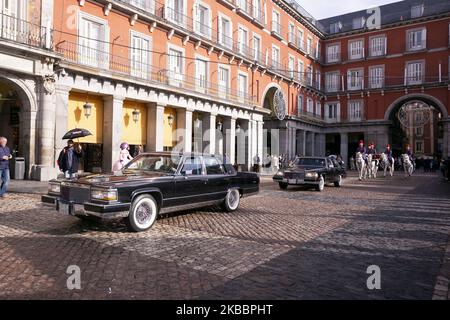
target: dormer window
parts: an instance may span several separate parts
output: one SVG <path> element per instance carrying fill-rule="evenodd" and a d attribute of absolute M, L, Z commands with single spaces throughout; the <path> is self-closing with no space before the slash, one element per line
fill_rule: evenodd
<path fill-rule="evenodd" d="M 330 32 L 331 34 L 338 33 L 340 32 L 342 28 L 342 24 L 339 22 L 335 23 L 334 23 L 330 25 Z"/>
<path fill-rule="evenodd" d="M 354 18 L 353 21 L 353 29 L 359 29 L 363 28 L 364 24 L 365 24 L 365 20 L 364 17 L 357 17 L 359 18 Z"/>
<path fill-rule="evenodd" d="M 421 5 L 416 5 L 411 7 L 411 17 L 412 19 L 422 17 L 424 13 L 424 4 L 419 4 Z"/>

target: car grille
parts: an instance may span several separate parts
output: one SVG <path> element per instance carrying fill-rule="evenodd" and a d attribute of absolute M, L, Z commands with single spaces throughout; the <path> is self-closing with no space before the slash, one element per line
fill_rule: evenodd
<path fill-rule="evenodd" d="M 284 178 L 291 179 L 304 179 L 305 177 L 305 173 L 303 172 L 286 172 L 284 176 L 286 177 Z"/>
<path fill-rule="evenodd" d="M 90 196 L 90 187 L 85 185 L 70 183 L 66 183 L 61 185 L 61 198 L 69 202 L 82 203 L 83 203 L 89 200 Z"/>

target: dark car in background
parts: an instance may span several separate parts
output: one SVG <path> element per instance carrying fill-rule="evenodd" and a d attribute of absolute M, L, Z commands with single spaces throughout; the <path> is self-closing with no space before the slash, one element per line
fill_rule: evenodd
<path fill-rule="evenodd" d="M 335 157 L 329 157 L 300 157 L 296 158 L 291 166 L 284 170 L 280 170 L 273 178 L 274 181 L 278 183 L 281 189 L 287 189 L 289 185 L 304 186 L 314 187 L 318 191 L 323 191 L 326 184 L 331 182 L 336 188 L 341 186 L 346 175 L 345 166 L 341 166 Z"/>
<path fill-rule="evenodd" d="M 130 231 L 138 232 L 150 229 L 155 222 L 159 214 L 219 204 L 225 211 L 231 212 L 238 209 L 241 197 L 252 195 L 259 192 L 260 179 L 256 173 L 236 172 L 232 165 L 223 160 L 223 156 L 192 154 L 178 154 L 164 152 L 142 154 L 134 159 L 120 171 L 110 174 L 93 175 L 74 180 L 52 180 L 49 184 L 49 194 L 42 197 L 42 201 L 46 204 L 52 205 L 58 212 L 83 218 L 87 217 L 110 218 L 124 218 Z"/>

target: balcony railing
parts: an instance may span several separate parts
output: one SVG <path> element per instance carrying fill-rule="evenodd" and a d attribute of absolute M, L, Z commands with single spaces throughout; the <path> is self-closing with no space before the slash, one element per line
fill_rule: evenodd
<path fill-rule="evenodd" d="M 326 63 L 337 63 L 341 61 L 341 54 L 338 52 L 334 53 L 330 53 L 326 55 Z"/>
<path fill-rule="evenodd" d="M 228 87 L 207 81 L 203 78 L 198 78 L 164 69 L 159 69 L 154 67 L 149 63 L 134 60 L 127 57 L 115 55 L 111 54 L 105 50 L 96 49 L 91 46 L 85 46 L 78 44 L 65 41 L 56 45 L 56 51 L 63 56 L 67 62 L 81 65 L 110 72 L 114 75 L 130 77 L 153 85 L 158 84 L 189 91 L 195 94 L 201 93 L 215 98 L 219 98 L 238 103 L 242 103 L 251 106 L 254 104 L 254 97 L 249 94 L 232 90 Z"/>
<path fill-rule="evenodd" d="M 305 118 L 309 119 L 318 120 L 322 121 L 323 119 L 322 115 L 317 114 L 314 112 L 307 111 L 302 109 L 303 110 L 298 110 L 297 115 L 297 117 L 301 118 Z"/>
<path fill-rule="evenodd" d="M 283 29 L 281 25 L 278 21 L 272 19 L 271 30 L 272 35 L 280 39 L 282 38 L 282 29 Z"/>
<path fill-rule="evenodd" d="M 412 52 L 417 51 L 424 50 L 427 48 L 426 44 L 426 40 L 422 40 L 416 43 L 407 43 L 406 50 L 408 52 Z"/>
<path fill-rule="evenodd" d="M 46 49 L 51 49 L 53 44 L 53 37 L 52 30 L 42 26 L 31 23 L 3 13 L 0 13 L 0 40 L 7 40 L 13 42 L 31 46 L 34 47 Z"/>

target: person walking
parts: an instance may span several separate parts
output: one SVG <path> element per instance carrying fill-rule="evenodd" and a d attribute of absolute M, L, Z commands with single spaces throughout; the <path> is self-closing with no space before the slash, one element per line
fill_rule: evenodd
<path fill-rule="evenodd" d="M 80 159 L 83 158 L 83 151 L 80 145 L 75 146 L 73 140 L 68 140 L 67 145 L 61 152 L 58 159 L 58 164 L 61 171 L 63 172 L 66 179 L 75 179 L 79 168 Z"/>
<path fill-rule="evenodd" d="M 5 197 L 10 179 L 9 162 L 12 158 L 12 155 L 9 148 L 7 146 L 7 139 L 4 137 L 0 137 L 0 200 L 5 198 Z"/>

